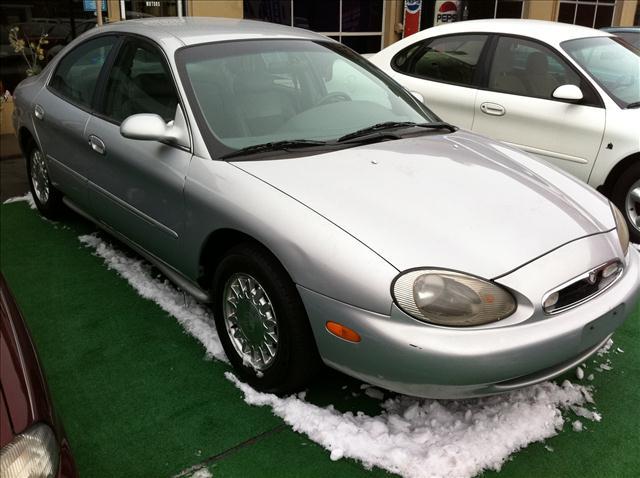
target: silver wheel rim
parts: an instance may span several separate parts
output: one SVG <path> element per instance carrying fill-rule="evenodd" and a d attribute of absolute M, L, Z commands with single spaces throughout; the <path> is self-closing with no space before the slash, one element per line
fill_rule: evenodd
<path fill-rule="evenodd" d="M 278 334 L 276 316 L 271 301 L 266 292 L 256 279 L 247 274 L 241 273 L 235 273 L 229 278 L 225 285 L 223 295 L 223 313 L 226 330 L 232 345 L 242 360 L 244 365 L 248 366 L 258 371 L 264 371 L 272 365 L 276 357 L 278 346 Z"/>
<path fill-rule="evenodd" d="M 626 213 L 629 219 L 631 224 L 637 232 L 640 232 L 640 180 L 637 180 L 631 187 L 627 193 L 626 197 L 625 206 Z"/>
<path fill-rule="evenodd" d="M 33 189 L 38 200 L 41 204 L 46 204 L 48 200 L 50 191 L 50 186 L 47 169 L 42 152 L 36 148 L 32 153 L 30 159 L 30 175 Z"/>

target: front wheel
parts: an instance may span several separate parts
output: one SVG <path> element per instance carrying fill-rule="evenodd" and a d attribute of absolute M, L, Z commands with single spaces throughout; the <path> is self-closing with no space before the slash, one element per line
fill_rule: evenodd
<path fill-rule="evenodd" d="M 640 243 L 640 163 L 636 163 L 624 171 L 617 180 L 612 191 L 611 200 L 623 213 L 627 222 L 631 241 L 636 243 Z"/>
<path fill-rule="evenodd" d="M 227 356 L 241 379 L 260 391 L 281 394 L 292 393 L 304 387 L 320 363 L 315 343 L 305 310 L 294 284 L 278 261 L 265 250 L 257 246 L 247 244 L 236 247 L 230 251 L 217 268 L 213 282 L 214 316 L 217 330 Z"/>
<path fill-rule="evenodd" d="M 34 144 L 27 153 L 27 172 L 31 194 L 36 205 L 41 214 L 49 218 L 56 218 L 62 207 L 62 195 L 51 183 L 43 152 Z"/>

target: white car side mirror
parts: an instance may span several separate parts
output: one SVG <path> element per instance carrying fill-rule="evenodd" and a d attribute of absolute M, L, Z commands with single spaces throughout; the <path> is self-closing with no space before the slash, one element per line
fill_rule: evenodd
<path fill-rule="evenodd" d="M 189 147 L 189 137 L 182 110 L 179 106 L 177 106 L 175 120 L 166 123 L 163 118 L 156 114 L 145 113 L 137 114 L 128 117 L 121 123 L 120 132 L 123 137 L 131 139 L 157 141 L 168 141 L 182 146 Z"/>
<path fill-rule="evenodd" d="M 419 101 L 424 104 L 424 98 L 422 94 L 418 92 L 414 91 L 410 91 L 411 95 L 413 96 Z"/>
<path fill-rule="evenodd" d="M 583 99 L 583 94 L 581 90 L 578 86 L 570 84 L 566 84 L 556 88 L 552 94 L 553 98 L 568 101 L 575 102 L 579 101 Z"/>

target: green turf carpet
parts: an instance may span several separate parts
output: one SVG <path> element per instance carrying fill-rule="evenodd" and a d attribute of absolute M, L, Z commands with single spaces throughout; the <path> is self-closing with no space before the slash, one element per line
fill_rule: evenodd
<path fill-rule="evenodd" d="M 57 224 L 43 220 L 24 203 L 12 203 L 0 207 L 0 266 L 20 305 L 37 346 L 55 404 L 65 426 L 82 477 L 170 477 L 206 465 L 216 477 L 312 476 L 389 476 L 380 470 L 366 471 L 356 461 L 344 459 L 332 463 L 328 452 L 288 427 L 267 408 L 252 407 L 243 402 L 240 391 L 223 376 L 230 368 L 221 362 L 205 360 L 203 347 L 155 304 L 139 297 L 133 289 L 78 241 L 77 236 L 95 229 L 71 213 Z M 568 423 L 561 434 L 545 442 L 555 451 L 550 452 L 541 444 L 534 444 L 514 455 L 498 475 L 502 477 L 636 477 L 640 470 L 639 404 L 640 394 L 640 311 L 638 307 L 613 339 L 625 353 L 611 353 L 613 371 L 596 373 L 590 363 L 586 374 L 595 373 L 596 408 L 603 416 L 601 423 L 586 422 L 586 431 L 574 433 Z M 359 383 L 337 373 L 328 372 L 310 389 L 308 400 L 321 405 L 332 403 L 340 409 L 376 412 L 376 401 L 364 397 L 351 399 L 342 386 L 357 390 Z"/>

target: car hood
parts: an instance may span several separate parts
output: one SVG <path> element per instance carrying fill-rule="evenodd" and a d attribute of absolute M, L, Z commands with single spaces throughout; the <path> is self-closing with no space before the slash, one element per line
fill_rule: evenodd
<path fill-rule="evenodd" d="M 428 133 L 421 136 L 379 143 L 310 156 L 284 159 L 234 162 L 236 166 L 294 198 L 338 226 L 370 248 L 399 270 L 425 266 L 465 271 L 487 278 L 497 277 L 563 244 L 585 236 L 610 230 L 615 226 L 608 201 L 592 189 L 553 167 L 504 144 L 467 132 L 460 131 L 452 134 Z"/>

